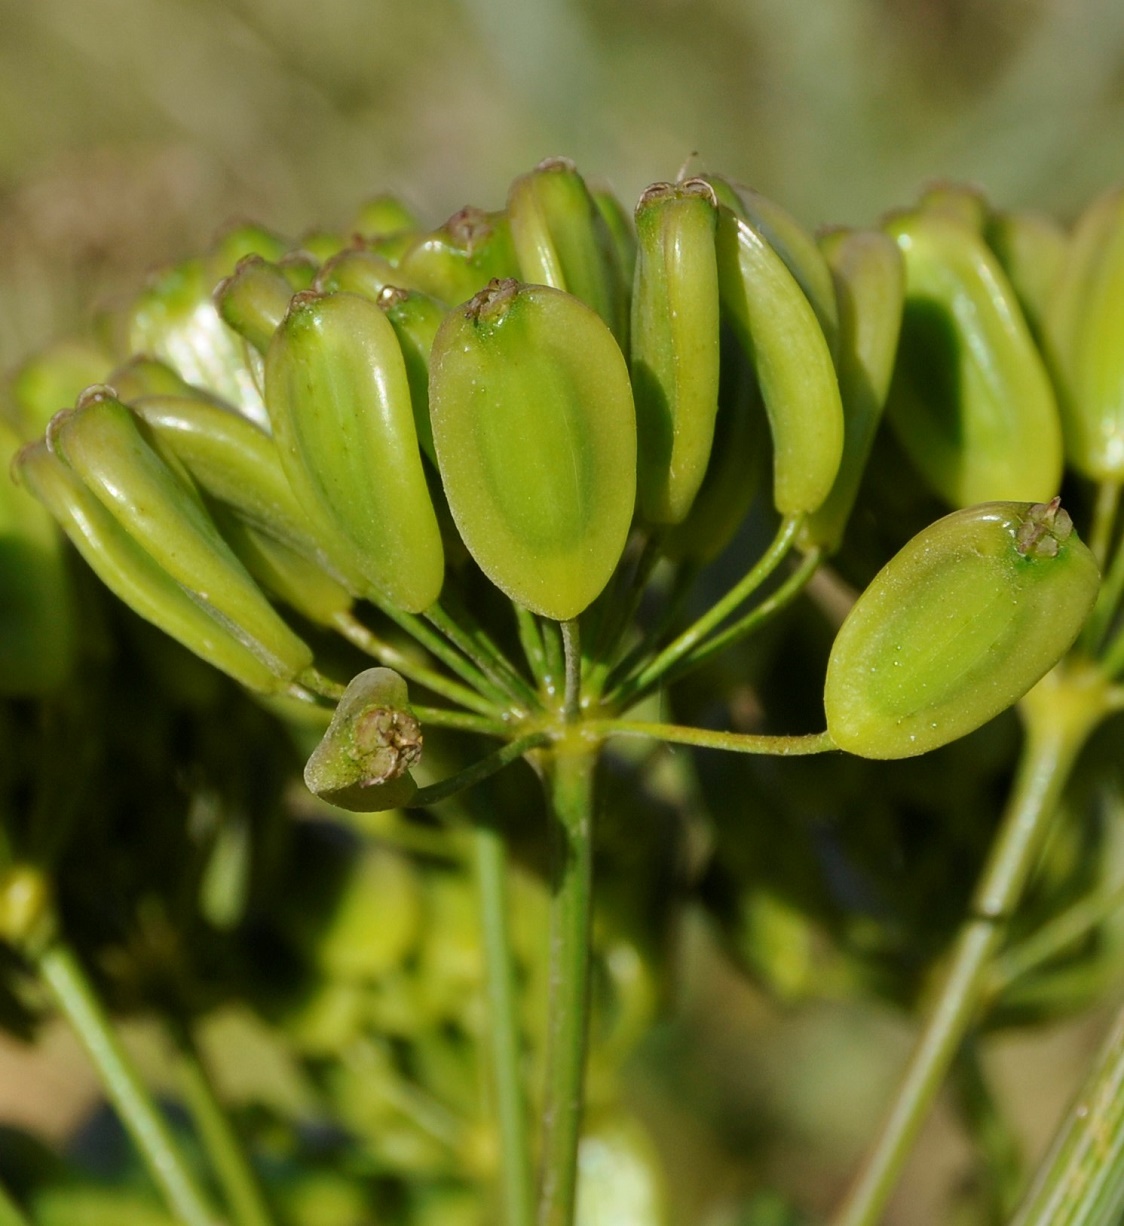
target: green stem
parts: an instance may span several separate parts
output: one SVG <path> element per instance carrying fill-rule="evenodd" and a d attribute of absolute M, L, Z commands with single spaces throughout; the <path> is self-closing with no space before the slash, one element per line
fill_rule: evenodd
<path fill-rule="evenodd" d="M 460 650 L 486 678 L 504 698 L 506 705 L 515 700 L 533 709 L 537 706 L 537 697 L 526 682 L 511 666 L 483 631 L 475 626 L 466 628 L 436 603 L 423 615 Z"/>
<path fill-rule="evenodd" d="M 880 1219 L 906 1159 L 964 1037 L 975 1020 L 985 991 L 989 967 L 1044 841 L 1052 815 L 1076 756 L 1104 712 L 1104 679 L 1093 669 L 1063 673 L 1059 667 L 1024 698 L 1020 707 L 1028 728 L 1014 787 L 966 919 L 957 935 L 940 988 L 877 1137 L 833 1222 L 833 1226 L 874 1226 Z"/>
<path fill-rule="evenodd" d="M 350 613 L 344 612 L 335 617 L 334 624 L 338 632 L 356 647 L 383 665 L 399 672 L 403 677 L 420 685 L 458 705 L 485 716 L 499 717 L 503 711 L 497 705 L 480 695 L 477 691 L 444 676 L 412 659 L 393 645 L 378 637 Z"/>
<path fill-rule="evenodd" d="M 1107 571 L 1104 575 L 1094 608 L 1082 632 L 1080 641 L 1086 654 L 1092 655 L 1097 651 L 1118 612 L 1124 589 L 1124 540 L 1118 546 Z"/>
<path fill-rule="evenodd" d="M 231 1119 L 217 1098 L 212 1081 L 191 1036 L 185 1026 L 176 1032 L 179 1082 L 185 1103 L 195 1123 L 200 1140 L 211 1162 L 229 1206 L 235 1226 L 273 1226 L 274 1220 L 260 1182 Z"/>
<path fill-rule="evenodd" d="M 790 550 L 803 520 L 803 515 L 785 516 L 770 547 L 739 583 L 667 647 L 636 676 L 633 683 L 625 683 L 630 690 L 638 693 L 649 687 L 696 647 L 707 634 L 733 613 L 778 567 Z"/>
<path fill-rule="evenodd" d="M 461 771 L 437 783 L 418 790 L 408 804 L 410 808 L 423 807 L 444 800 L 489 777 L 532 750 L 544 744 L 551 738 L 551 733 L 539 730 L 512 741 Z"/>
<path fill-rule="evenodd" d="M 565 720 L 571 723 L 579 718 L 581 707 L 582 662 L 581 655 L 580 628 L 577 619 L 561 622 L 561 628 L 565 659 L 565 686 L 563 712 Z"/>
<path fill-rule="evenodd" d="M 1098 486 L 1089 541 L 1089 546 L 1102 572 L 1111 546 L 1113 533 L 1120 499 L 1121 488 L 1119 483 L 1114 481 L 1102 481 Z"/>
<path fill-rule="evenodd" d="M 32 1226 L 31 1222 L 22 1209 L 14 1199 L 6 1187 L 0 1184 L 0 1226 Z"/>
<path fill-rule="evenodd" d="M 1019 1139 L 995 1098 L 981 1062 L 977 1042 L 969 1040 L 963 1044 L 952 1067 L 952 1084 L 960 1116 L 978 1155 L 986 1221 L 999 1225 L 1007 1220 L 1016 1203 L 1023 1180 L 1023 1163 Z"/>
<path fill-rule="evenodd" d="M 1069 1110 L 1027 1194 L 1010 1226 L 1118 1226 L 1124 1213 L 1124 1011 L 1120 1012 L 1083 1086 Z"/>
<path fill-rule="evenodd" d="M 555 858 L 551 914 L 550 983 L 546 1081 L 543 1108 L 538 1226 L 572 1226 L 576 1200 L 577 1157 L 583 1107 L 585 1058 L 588 1024 L 590 941 L 591 933 L 593 778 L 597 755 L 585 745 L 559 747 L 546 769 L 550 797 Z"/>
<path fill-rule="evenodd" d="M 37 959 L 38 970 L 64 1016 L 70 1022 L 99 1073 L 107 1093 L 168 1204 L 184 1226 L 216 1226 L 220 1219 L 212 1212 L 167 1123 L 127 1055 L 111 1023 L 76 957 L 66 945 L 55 941 Z"/>
<path fill-rule="evenodd" d="M 428 724 L 437 727 L 444 727 L 491 736 L 505 737 L 511 734 L 511 726 L 499 720 L 460 711 L 422 706 L 411 703 L 410 708 L 423 727 Z"/>
<path fill-rule="evenodd" d="M 505 1226 L 534 1226 L 534 1198 L 521 1067 L 522 1059 L 518 1014 L 518 1003 L 514 982 L 508 926 L 506 891 L 507 855 L 502 837 L 491 827 L 480 825 L 474 831 L 475 866 L 480 900 L 489 1020 L 488 1036 L 495 1103 L 501 1149 L 501 1178 Z"/>
<path fill-rule="evenodd" d="M 837 748 L 827 732 L 806 735 L 786 736 L 743 734 L 676 725 L 611 719 L 587 721 L 581 725 L 584 733 L 603 739 L 615 736 L 644 737 L 673 743 L 740 753 L 780 756 L 802 756 L 831 751 Z"/>
<path fill-rule="evenodd" d="M 552 695 L 556 694 L 560 684 L 564 685 L 565 665 L 564 650 L 559 622 L 544 617 L 540 623 L 543 639 L 547 673 L 547 691 Z"/>
<path fill-rule="evenodd" d="M 549 689 L 549 673 L 542 633 L 535 615 L 523 606 L 513 602 L 516 616 L 518 634 L 523 652 L 536 683 L 544 691 Z"/>

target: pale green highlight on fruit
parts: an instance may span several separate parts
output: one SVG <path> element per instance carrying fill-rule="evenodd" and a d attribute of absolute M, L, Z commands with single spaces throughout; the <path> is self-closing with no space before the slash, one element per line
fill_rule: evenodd
<path fill-rule="evenodd" d="M 966 735 L 1012 705 L 1058 662 L 1075 640 L 1096 598 L 1100 579 L 1094 558 L 1073 532 L 1069 517 L 1055 499 L 1049 504 L 991 503 L 951 513 L 916 536 L 881 570 L 852 609 L 835 639 L 828 665 L 824 699 L 829 734 L 838 747 L 866 758 L 898 758 L 923 753 Z"/>
<path fill-rule="evenodd" d="M 806 521 L 799 537 L 803 547 L 815 546 L 832 553 L 841 543 L 884 408 L 893 370 L 902 317 L 905 275 L 902 257 L 893 241 L 878 231 L 836 231 L 823 237 L 821 244 L 835 280 L 839 317 L 838 376 L 844 412 L 844 441 L 842 462 L 828 498 Z"/>
<path fill-rule="evenodd" d="M 433 342 L 447 312 L 436 299 L 419 291 L 387 286 L 377 296 L 376 301 L 391 323 L 399 342 L 410 387 L 414 421 L 420 447 L 428 459 L 436 466 L 436 456 L 429 413 L 429 365 Z"/>
<path fill-rule="evenodd" d="M 785 514 L 815 511 L 828 496 L 837 474 L 843 447 L 843 411 L 838 383 L 827 341 L 809 301 L 779 255 L 755 226 L 721 207 L 717 240 L 719 276 L 722 306 L 754 368 L 769 419 L 774 451 L 774 500 L 777 510 Z"/>
<path fill-rule="evenodd" d="M 577 299 L 558 290 L 508 281 L 494 284 L 465 308 L 451 313 L 436 336 L 430 368 L 431 419 L 443 485 L 460 534 L 481 569 L 512 599 L 533 611 L 562 621 L 575 617 L 600 593 L 624 549 L 635 501 L 636 427 L 631 390 L 623 356 L 601 317 Z"/>
<path fill-rule="evenodd" d="M 1013 290 L 999 264 L 976 231 L 942 213 L 918 212 L 896 216 L 887 227 L 903 254 L 906 270 L 906 300 L 898 356 L 887 412 L 900 443 L 934 490 L 954 507 L 997 499 L 1049 500 L 1058 490 L 1063 462 L 1061 430 L 1053 389 Z"/>
<path fill-rule="evenodd" d="M 209 607 L 277 676 L 292 679 L 311 664 L 311 651 L 281 619 L 219 533 L 194 489 L 186 488 L 144 438 L 132 413 L 104 389 L 92 388 L 86 392 L 75 409 L 55 416 L 48 433 L 48 444 L 153 562 L 197 601 Z"/>
<path fill-rule="evenodd" d="M 514 180 L 508 191 L 507 210 L 521 278 L 526 282 L 550 286 L 568 292 L 590 306 L 601 316 L 623 347 L 627 344 L 628 316 L 627 284 L 614 237 L 601 211 L 574 164 L 566 158 L 550 158 L 542 162 L 533 171 Z"/>
<path fill-rule="evenodd" d="M 70 470 L 40 442 L 26 446 L 16 461 L 16 469 L 29 490 L 43 503 L 92 569 L 111 591 L 140 616 L 249 689 L 264 694 L 283 692 L 298 674 L 281 666 L 273 655 L 259 650 L 225 617 L 182 587 L 150 556 Z M 309 652 L 302 668 L 312 660 Z"/>
<path fill-rule="evenodd" d="M 700 179 L 680 184 L 656 184 L 644 193 L 637 207 L 638 256 L 632 304 L 631 371 L 637 418 L 638 448 L 637 493 L 640 513 L 653 524 L 677 524 L 685 519 L 705 476 L 713 442 L 719 390 L 719 293 L 715 238 L 718 206 L 711 187 Z"/>
<path fill-rule="evenodd" d="M 408 803 L 417 788 L 408 770 L 420 759 L 423 739 L 419 723 L 410 710 L 406 683 L 398 674 L 387 668 L 371 668 L 357 675 L 349 684 L 322 739 L 305 766 L 304 779 L 311 792 L 339 807 L 365 813 L 401 807 Z"/>
<path fill-rule="evenodd" d="M 266 361 L 266 396 L 283 467 L 295 494 L 321 540 L 337 541 L 349 567 L 362 575 L 373 594 L 409 612 L 422 612 L 436 600 L 443 582 L 444 562 L 440 533 L 422 467 L 406 369 L 394 330 L 379 307 L 364 297 L 342 294 L 297 294 L 269 349 Z"/>
<path fill-rule="evenodd" d="M 1046 319 L 1046 331 L 1054 375 L 1058 385 L 1067 457 L 1077 470 L 1091 479 L 1120 483 L 1124 478 L 1124 189 L 1116 189 L 1094 202 L 1079 219 Z"/>

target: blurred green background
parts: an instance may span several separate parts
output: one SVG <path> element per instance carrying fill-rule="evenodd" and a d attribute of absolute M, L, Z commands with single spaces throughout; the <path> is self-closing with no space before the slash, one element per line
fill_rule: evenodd
<path fill-rule="evenodd" d="M 927 178 L 950 176 L 976 180 L 1004 205 L 1032 203 L 1066 212 L 1117 175 L 1124 151 L 1124 6 L 1113 0 L 433 0 L 0 0 L 0 367 L 67 327 L 101 296 L 134 283 L 145 269 L 196 247 L 229 219 L 248 215 L 294 235 L 314 224 L 342 223 L 358 200 L 378 190 L 397 190 L 435 223 L 466 202 L 498 206 L 508 180 L 547 155 L 565 153 L 631 201 L 650 180 L 672 177 L 688 156 L 772 194 L 809 223 L 865 221 L 909 198 Z"/>
<path fill-rule="evenodd" d="M 289 234 L 344 223 L 362 198 L 386 189 L 400 194 L 434 224 L 465 203 L 499 206 L 509 180 L 548 155 L 569 154 L 589 178 L 608 181 L 628 203 L 651 181 L 673 177 L 685 160 L 745 181 L 781 201 L 808 224 L 869 222 L 934 178 L 970 179 L 1002 205 L 1042 207 L 1066 217 L 1120 175 L 1124 160 L 1124 4 L 1110 0 L 315 0 L 0 0 L 0 371 L 51 338 L 79 327 L 94 306 L 136 286 L 147 270 L 196 249 L 231 219 L 251 217 Z M 758 1126 L 779 1126 L 768 1174 L 781 1185 L 814 1187 L 809 1200 L 827 1205 L 867 1134 L 907 1043 L 907 1027 L 889 1013 L 815 1007 L 785 1018 L 766 1008 L 697 935 L 696 984 L 687 984 L 687 1028 L 709 1035 L 686 1063 L 681 1079 L 712 1087 L 732 1111 L 761 1110 Z M 1043 1145 L 1099 1026 L 1095 1020 L 1032 1041 L 1015 1034 L 991 1052 L 992 1070 L 1033 1151 Z M 945 1221 L 967 1161 L 947 1111 L 939 1113 L 893 1212 L 900 1226 Z M 682 1201 L 726 1177 L 711 1134 L 692 1135 L 672 1092 L 640 1086 L 636 1092 L 666 1154 L 687 1154 L 695 1170 L 677 1175 Z M 750 1031 L 755 1060 L 744 1064 Z"/>

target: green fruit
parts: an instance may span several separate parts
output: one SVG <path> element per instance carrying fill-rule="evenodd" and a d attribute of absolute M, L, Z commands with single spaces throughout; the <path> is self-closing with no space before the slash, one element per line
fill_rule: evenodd
<path fill-rule="evenodd" d="M 353 294 L 297 294 L 270 346 L 266 361 L 266 398 L 284 470 L 298 500 L 317 533 L 363 577 L 371 594 L 410 612 L 420 612 L 435 602 L 443 582 L 444 560 L 439 528 L 423 471 L 406 368 L 394 330 L 377 304 Z"/>
<path fill-rule="evenodd" d="M 445 319 L 434 342 L 430 372 L 431 419 L 442 480 L 452 514 L 466 546 L 486 574 L 510 598 L 533 611 L 560 620 L 575 618 L 603 590 L 623 551 L 634 509 L 636 469 L 636 422 L 624 358 L 602 319 L 576 298 L 545 286 L 523 286 L 512 280 L 497 282 Z"/>
<path fill-rule="evenodd" d="M 705 476 L 713 442 L 719 390 L 719 294 L 715 241 L 717 206 L 712 188 L 700 179 L 680 184 L 655 184 L 642 195 L 636 211 L 638 250 L 632 307 L 631 366 L 638 432 L 638 507 L 649 522 L 675 524 L 685 519 Z"/>
<path fill-rule="evenodd" d="M 435 231 L 415 237 L 396 263 L 400 276 L 394 283 L 421 290 L 450 305 L 466 302 L 492 279 L 513 276 L 518 270 L 508 218 L 502 213 L 489 213 L 471 206 L 466 206 Z"/>
<path fill-rule="evenodd" d="M 816 511 L 829 494 L 841 461 L 844 431 L 842 402 L 829 346 L 810 302 L 778 253 L 772 247 L 761 230 L 722 207 L 719 216 L 717 247 L 721 298 L 724 312 L 753 366 L 769 419 L 774 451 L 774 504 L 784 515 Z"/>
<path fill-rule="evenodd" d="M 900 443 L 934 490 L 953 506 L 966 506 L 993 499 L 1050 499 L 1058 490 L 1062 466 L 1062 436 L 1053 390 L 1014 293 L 999 264 L 976 231 L 939 212 L 920 212 L 896 217 L 887 228 L 903 253 L 906 271 L 906 301 L 896 367 L 887 412 Z"/>
<path fill-rule="evenodd" d="M 1073 532 L 1071 521 L 1056 499 L 1049 504 L 991 503 L 955 512 L 920 532 L 882 569 L 851 610 L 835 640 L 828 665 L 824 697 L 828 731 L 838 747 L 866 758 L 897 758 L 917 755 L 966 735 L 1014 703 L 1057 663 L 1075 640 L 1096 598 L 1100 579 L 1094 558 Z"/>

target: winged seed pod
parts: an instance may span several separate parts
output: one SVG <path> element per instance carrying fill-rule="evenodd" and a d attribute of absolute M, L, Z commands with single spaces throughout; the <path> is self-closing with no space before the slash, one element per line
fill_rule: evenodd
<path fill-rule="evenodd" d="M 996 499 L 1048 499 L 1056 493 L 1061 479 L 1062 439 L 1053 389 L 1010 284 L 976 230 L 938 212 L 913 212 L 891 219 L 886 228 L 903 253 L 906 270 L 906 298 L 897 361 L 886 413 L 904 449 L 936 492 L 955 507 Z"/>
<path fill-rule="evenodd" d="M 954 512 L 917 534 L 878 574 L 847 615 L 833 645 L 827 669 L 824 699 L 829 734 L 839 748 L 864 757 L 889 759 L 918 755 L 966 735 L 1017 701 L 1062 657 L 1076 638 L 1096 598 L 1100 578 L 1094 557 L 1073 532 L 1071 520 L 1056 498 L 1048 504 L 996 502 Z"/>
<path fill-rule="evenodd" d="M 607 324 L 623 348 L 627 345 L 628 313 L 628 288 L 613 235 L 597 204 L 573 162 L 565 158 L 549 158 L 540 163 L 531 173 L 515 178 L 508 191 L 507 209 L 520 275 L 525 282 L 550 286 L 570 293 L 595 310 Z"/>
<path fill-rule="evenodd" d="M 371 812 L 402 807 L 408 804 L 417 788 L 408 770 L 420 759 L 423 741 L 420 725 L 409 708 L 406 682 L 395 671 L 385 668 L 371 668 L 360 673 L 350 682 L 334 713 L 330 725 L 306 764 L 304 775 L 309 790 L 335 806 L 358 812 Z"/>
<path fill-rule="evenodd" d="M 632 303 L 631 369 L 638 437 L 637 488 L 639 511 L 653 524 L 677 524 L 686 517 L 705 475 L 713 441 L 719 389 L 719 297 L 715 235 L 717 224 L 717 201 L 709 184 L 697 179 L 680 184 L 656 183 L 642 194 L 636 210 L 638 253 Z"/>
<path fill-rule="evenodd" d="M 144 438 L 132 413 L 105 388 L 89 388 L 74 409 L 61 412 L 52 421 L 46 438 L 50 447 L 154 563 L 268 663 L 275 676 L 290 680 L 311 665 L 311 652 L 278 615 L 225 542 L 194 491 L 183 485 Z"/>
<path fill-rule="evenodd" d="M 1117 188 L 1094 201 L 1079 219 L 1046 316 L 1046 335 L 1059 395 L 1067 457 L 1080 473 L 1097 481 L 1124 482 L 1124 188 Z"/>
<path fill-rule="evenodd" d="M 444 562 L 440 533 L 422 466 L 405 363 L 393 328 L 377 305 L 354 294 L 296 294 L 268 350 L 265 373 L 266 399 L 286 476 L 318 536 L 337 545 L 349 569 L 357 571 L 373 594 L 409 612 L 422 612 L 436 600 L 443 582 Z"/>
<path fill-rule="evenodd" d="M 601 317 L 577 299 L 553 288 L 499 280 L 446 318 L 435 339 L 430 366 L 431 419 L 442 480 L 452 514 L 467 548 L 488 577 L 513 600 L 533 611 L 558 620 L 574 619 L 603 589 L 623 551 L 635 503 L 636 427 L 630 384 L 623 356 Z"/>
<path fill-rule="evenodd" d="M 726 315 L 754 368 L 769 419 L 774 451 L 774 504 L 782 514 L 814 512 L 826 499 L 838 470 L 843 448 L 843 410 L 834 366 L 826 339 L 810 303 L 785 264 L 758 229 L 721 206 L 717 234 L 718 265 L 721 300 Z"/>
<path fill-rule="evenodd" d="M 892 239 L 877 231 L 834 231 L 824 236 L 820 243 L 834 276 L 839 306 L 839 339 L 837 367 L 844 414 L 844 445 L 840 467 L 828 498 L 807 520 L 801 532 L 801 544 L 834 552 L 841 542 L 884 409 L 893 371 L 903 311 L 904 269 L 901 255 Z"/>
<path fill-rule="evenodd" d="M 25 446 L 13 465 L 21 480 L 54 517 L 79 552 L 106 586 L 135 612 L 247 688 L 263 694 L 283 692 L 311 662 L 311 651 L 287 665 L 272 652 L 253 642 L 217 610 L 182 587 L 136 541 L 58 457 L 50 453 L 44 440 Z"/>

